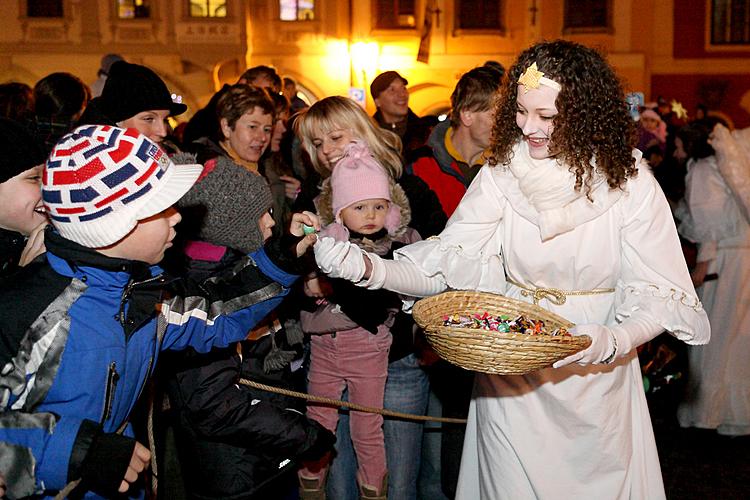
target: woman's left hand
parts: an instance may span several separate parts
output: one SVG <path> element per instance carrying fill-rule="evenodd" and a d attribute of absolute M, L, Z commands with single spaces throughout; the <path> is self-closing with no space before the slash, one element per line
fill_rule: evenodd
<path fill-rule="evenodd" d="M 557 369 L 572 363 L 577 363 L 582 365 L 600 363 L 606 360 L 611 361 L 609 358 L 616 350 L 614 342 L 614 334 L 610 328 L 606 326 L 598 324 L 575 325 L 570 331 L 573 336 L 588 335 L 592 341 L 589 347 L 554 363 L 552 366 Z"/>
<path fill-rule="evenodd" d="M 296 256 L 300 257 L 305 254 L 308 249 L 314 245 L 317 240 L 317 233 L 321 228 L 320 220 L 316 214 L 308 211 L 298 213 L 293 213 L 289 231 L 294 236 L 303 238 L 296 244 Z M 315 232 L 308 234 L 305 233 L 305 225 L 309 228 L 313 228 Z"/>
<path fill-rule="evenodd" d="M 301 190 L 301 181 L 295 177 L 286 175 L 282 175 L 278 178 L 284 183 L 285 193 L 285 197 L 295 201 Z"/>

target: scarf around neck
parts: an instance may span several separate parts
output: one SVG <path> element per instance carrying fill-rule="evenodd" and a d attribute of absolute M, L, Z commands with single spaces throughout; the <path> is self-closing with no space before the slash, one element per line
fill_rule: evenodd
<path fill-rule="evenodd" d="M 242 159 L 239 155 L 233 148 L 228 140 L 224 140 L 220 142 L 220 146 L 224 149 L 230 158 L 236 163 L 252 173 L 259 174 L 257 162 L 252 162 Z"/>
<path fill-rule="evenodd" d="M 514 206 L 526 218 L 539 227 L 542 242 L 572 230 L 582 224 L 596 218 L 608 210 L 622 195 L 622 189 L 610 190 L 605 178 L 596 168 L 594 159 L 595 173 L 589 200 L 584 191 L 575 191 L 575 175 L 553 158 L 538 160 L 530 157 L 527 144 L 521 140 L 514 148 L 513 158 L 508 168 L 518 184 L 520 196 L 508 198 Z M 641 159 L 634 149 L 633 155 L 636 162 Z"/>

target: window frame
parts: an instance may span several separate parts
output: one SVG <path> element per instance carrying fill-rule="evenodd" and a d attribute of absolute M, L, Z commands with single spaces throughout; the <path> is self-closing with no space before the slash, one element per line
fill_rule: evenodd
<path fill-rule="evenodd" d="M 312 12 L 313 11 L 313 19 L 298 19 L 289 20 L 281 19 L 281 0 L 277 1 L 279 2 L 275 2 L 275 17 L 276 21 L 287 24 L 296 23 L 313 23 L 318 21 L 320 0 L 317 2 L 314 0 L 309 0 L 313 2 Z"/>
<path fill-rule="evenodd" d="M 224 6 L 226 10 L 226 15 L 222 17 L 216 16 L 193 16 L 191 13 L 191 0 L 184 0 L 183 5 L 185 10 L 184 13 L 184 20 L 189 21 L 224 21 L 228 20 L 233 19 L 231 10 L 232 2 L 231 0 L 224 0 Z"/>
<path fill-rule="evenodd" d="M 413 3 L 413 13 L 411 14 L 413 21 L 411 25 L 408 24 L 388 26 L 377 26 L 378 16 L 378 0 L 372 0 L 370 3 L 371 16 L 372 22 L 371 29 L 376 32 L 389 32 L 394 31 L 403 33 L 410 30 L 415 32 L 418 28 L 420 7 L 424 7 L 424 0 L 406 0 Z M 403 0 L 389 0 L 392 2 L 399 2 Z"/>
<path fill-rule="evenodd" d="M 716 43 L 713 38 L 714 12 L 715 4 L 717 0 L 706 0 L 705 5 L 706 9 L 705 22 L 705 50 L 708 52 L 730 52 L 734 51 L 739 52 L 750 52 L 750 33 L 748 33 L 748 41 L 739 43 L 735 42 L 722 42 Z M 748 30 L 750 31 L 750 26 L 748 26 Z"/>
<path fill-rule="evenodd" d="M 614 34 L 614 10 L 613 0 L 602 0 L 605 2 L 606 14 L 606 26 L 567 26 L 568 19 L 567 15 L 569 0 L 564 0 L 563 4 L 562 21 L 562 32 L 564 35 L 587 34 Z"/>
<path fill-rule="evenodd" d="M 453 26 L 452 35 L 455 37 L 465 35 L 496 35 L 505 36 L 507 33 L 507 28 L 505 11 L 507 6 L 507 2 L 503 0 L 495 0 L 500 4 L 498 12 L 499 18 L 499 28 L 468 28 L 459 26 L 461 0 L 457 0 L 454 4 L 453 9 Z"/>

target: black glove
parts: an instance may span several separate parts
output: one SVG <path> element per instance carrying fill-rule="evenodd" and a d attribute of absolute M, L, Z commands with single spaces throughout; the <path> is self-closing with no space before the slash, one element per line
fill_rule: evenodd
<path fill-rule="evenodd" d="M 118 495 L 118 490 L 129 466 L 136 443 L 134 439 L 118 434 L 102 432 L 101 427 L 93 421 L 85 420 L 82 424 L 76 437 L 68 470 L 68 481 L 82 479 L 80 488 L 94 492 L 106 498 L 111 498 Z"/>
<path fill-rule="evenodd" d="M 317 461 L 327 453 L 333 450 L 336 439 L 336 435 L 314 420 L 308 419 L 310 424 L 307 430 L 307 440 L 309 447 L 300 454 L 299 458 L 303 461 Z"/>

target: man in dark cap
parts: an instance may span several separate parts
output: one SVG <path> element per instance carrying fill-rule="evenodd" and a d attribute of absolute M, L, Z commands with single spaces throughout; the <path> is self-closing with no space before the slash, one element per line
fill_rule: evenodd
<path fill-rule="evenodd" d="M 163 80 L 151 69 L 141 65 L 120 61 L 113 64 L 101 95 L 91 101 L 80 121 L 80 124 L 90 124 L 113 125 L 124 128 L 134 128 L 156 143 L 161 143 L 169 132 L 167 117 L 181 115 L 188 108 L 185 104 L 174 102 L 171 94 Z"/>
<path fill-rule="evenodd" d="M 409 152 L 421 146 L 418 139 L 419 117 L 408 107 L 409 93 L 406 87 L 408 81 L 395 71 L 387 71 L 378 75 L 372 82 L 370 86 L 370 91 L 377 109 L 373 117 L 381 127 L 396 133 L 402 139 L 404 154 L 407 157 Z"/>

